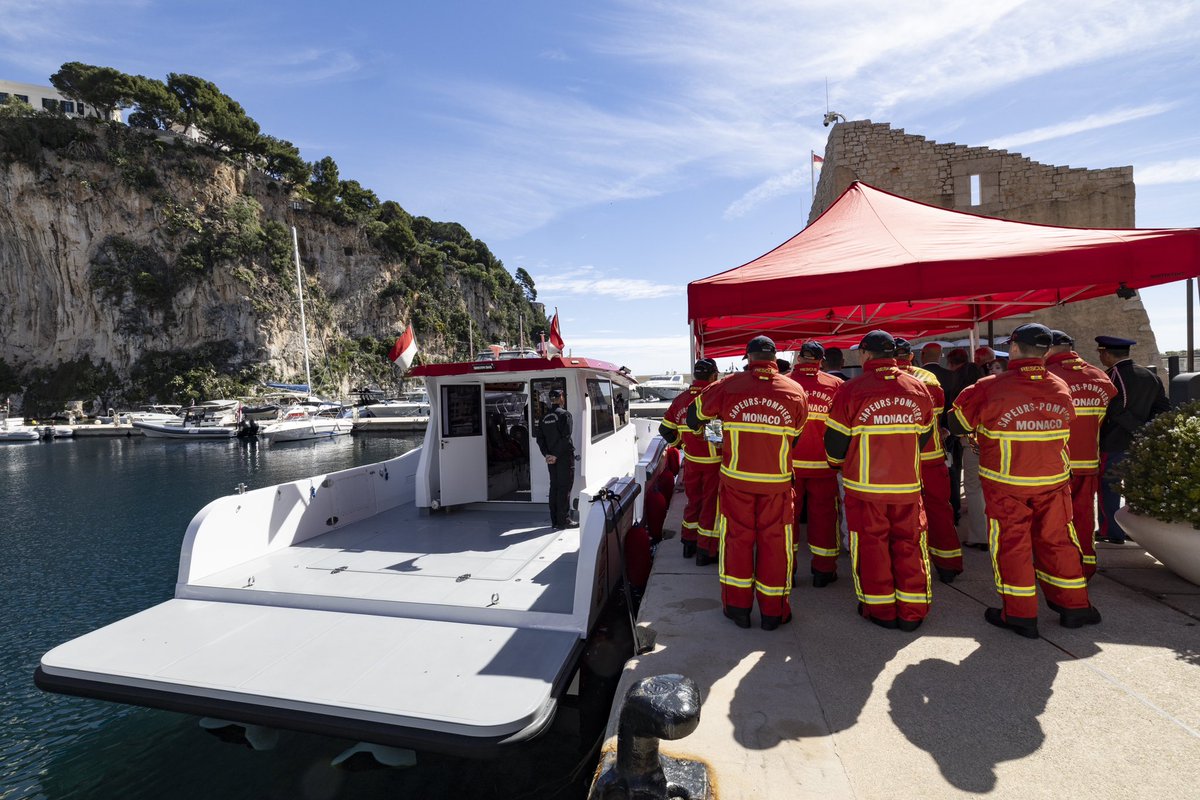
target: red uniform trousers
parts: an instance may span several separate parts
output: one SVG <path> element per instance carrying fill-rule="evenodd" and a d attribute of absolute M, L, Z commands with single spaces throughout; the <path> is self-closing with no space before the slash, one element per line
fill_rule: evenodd
<path fill-rule="evenodd" d="M 715 557 L 719 554 L 720 542 L 716 530 L 716 512 L 721 463 L 703 463 L 686 460 L 683 466 L 683 483 L 686 501 L 683 517 L 681 539 L 685 542 L 696 542 L 699 550 Z"/>
<path fill-rule="evenodd" d="M 732 486 L 724 479 L 720 482 L 717 512 L 717 524 L 720 537 L 720 557 L 719 566 L 723 607 L 749 609 L 757 596 L 760 614 L 764 616 L 776 616 L 784 620 L 790 617 L 789 595 L 791 590 L 793 517 L 792 492 L 786 491 L 766 494 L 752 493 Z"/>
<path fill-rule="evenodd" d="M 1096 530 L 1096 500 L 1099 489 L 1099 474 L 1080 475 L 1072 473 L 1070 485 L 1072 499 L 1074 531 L 1082 554 L 1083 570 L 1085 577 L 1090 578 L 1095 574 L 1097 567 L 1094 539 L 1090 532 Z M 1078 535 L 1081 530 L 1084 535 Z"/>
<path fill-rule="evenodd" d="M 1080 549 L 1071 519 L 1072 505 L 1067 484 L 1037 494 L 1029 495 L 1011 494 L 990 480 L 984 479 L 982 483 L 988 517 L 989 543 L 997 589 L 1002 599 L 1005 618 L 1036 619 L 1038 611 L 1037 588 L 1039 583 L 1049 604 L 1066 609 L 1085 609 L 1090 606 L 1086 579 L 1083 575 Z"/>
<path fill-rule="evenodd" d="M 827 476 L 798 472 L 794 472 L 794 482 L 796 527 L 802 508 L 806 512 L 808 545 L 811 555 L 811 570 L 815 573 L 836 573 L 839 549 L 838 544 L 839 498 L 837 473 L 831 470 Z"/>
<path fill-rule="evenodd" d="M 928 526 L 928 553 L 936 567 L 961 573 L 963 569 L 962 551 L 951 503 L 951 488 L 949 470 L 943 459 L 922 461 L 921 476 L 922 480 L 922 502 Z"/>
<path fill-rule="evenodd" d="M 921 620 L 927 615 L 931 599 L 931 588 L 926 547 L 926 523 L 919 497 L 914 495 L 911 502 L 874 502 L 847 492 L 845 500 L 856 594 L 863 605 L 863 614 L 883 620 L 901 619 L 911 621 Z"/>

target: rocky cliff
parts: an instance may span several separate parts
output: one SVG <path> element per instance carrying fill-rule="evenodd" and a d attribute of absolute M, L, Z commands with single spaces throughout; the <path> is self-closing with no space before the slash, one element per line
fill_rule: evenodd
<path fill-rule="evenodd" d="M 291 188 L 263 173 L 170 136 L 99 123 L 43 118 L 0 121 L 0 384 L 0 395 L 35 385 L 39 397 L 101 397 L 132 401 L 184 391 L 229 390 L 261 380 L 304 380 L 290 226 L 297 227 L 315 385 L 326 392 L 346 392 L 357 383 L 395 378 L 385 352 L 407 323 L 413 321 L 424 356 L 436 359 L 466 355 L 468 319 L 473 322 L 476 343 L 515 341 L 520 320 L 528 332 L 546 324 L 501 263 L 459 225 L 412 218 L 396 206 L 416 233 L 401 245 L 387 246 L 387 226 L 379 220 L 351 222 L 318 212 Z"/>

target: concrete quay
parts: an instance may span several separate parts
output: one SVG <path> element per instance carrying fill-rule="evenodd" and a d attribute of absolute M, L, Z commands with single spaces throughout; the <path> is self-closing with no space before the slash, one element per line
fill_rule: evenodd
<path fill-rule="evenodd" d="M 655 674 L 681 673 L 698 682 L 703 698 L 700 726 L 688 738 L 661 744 L 663 754 L 707 762 L 720 798 L 955 798 L 985 795 L 1000 798 L 1189 798 L 1200 796 L 1200 588 L 1175 576 L 1135 545 L 1099 545 L 1100 571 L 1090 584 L 1093 602 L 1105 615 L 1102 624 L 1070 631 L 1059 626 L 1056 614 L 1042 609 L 1039 640 L 1026 640 L 984 622 L 983 609 L 997 603 L 989 554 L 967 549 L 965 571 L 951 586 L 935 582 L 933 610 L 915 634 L 879 628 L 857 617 L 848 557 L 841 558 L 838 582 L 818 590 L 811 586 L 803 537 L 798 584 L 792 593 L 793 622 L 769 633 L 758 628 L 740 629 L 722 616 L 716 565 L 702 568 L 682 558 L 678 534 L 684 497 L 673 499 L 666 540 L 660 545 L 638 622 L 657 632 L 655 650 L 627 662 L 610 720 L 605 749 L 615 749 L 620 700 L 634 681 Z"/>

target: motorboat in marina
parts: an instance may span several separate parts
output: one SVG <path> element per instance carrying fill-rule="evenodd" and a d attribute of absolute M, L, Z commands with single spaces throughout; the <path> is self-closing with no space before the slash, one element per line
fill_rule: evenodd
<path fill-rule="evenodd" d="M 649 400 L 671 401 L 689 387 L 682 374 L 676 373 L 669 373 L 650 377 L 647 381 L 639 382 L 638 386 L 642 398 Z"/>
<path fill-rule="evenodd" d="M 36 442 L 42 438 L 41 431 L 35 426 L 26 425 L 22 422 L 14 421 L 5 417 L 0 417 L 0 442 Z"/>
<path fill-rule="evenodd" d="M 345 417 L 322 416 L 311 408 L 297 404 L 277 420 L 259 427 L 258 436 L 271 444 L 287 442 L 328 439 L 351 434 L 353 427 L 353 420 Z"/>
<path fill-rule="evenodd" d="M 422 751 L 486 757 L 545 733 L 577 674 L 581 654 L 622 576 L 624 536 L 642 513 L 641 488 L 665 470 L 665 445 L 648 420 L 630 418 L 628 396 L 633 381 L 610 363 L 560 357 L 430 365 L 412 371 L 425 380 L 432 411 L 423 446 L 390 460 L 216 499 L 196 514 L 185 533 L 173 599 L 54 648 L 43 656 L 34 680 L 44 690 L 206 716 L 239 726 L 292 729 Z M 551 528 L 547 506 L 549 476 L 534 440 L 552 389 L 564 390 L 574 426 L 577 461 L 571 506 L 579 527 Z"/>
<path fill-rule="evenodd" d="M 367 417 L 378 418 L 392 418 L 401 417 L 405 418 L 428 417 L 430 413 L 430 402 L 426 390 L 403 392 L 398 398 L 378 401 L 360 407 L 360 414 Z"/>
<path fill-rule="evenodd" d="M 216 400 L 202 403 L 183 410 L 182 415 L 176 419 L 154 422 L 134 420 L 131 424 L 149 438 L 156 438 L 191 440 L 228 439 L 238 435 L 238 426 L 241 419 L 241 402 L 236 400 Z"/>

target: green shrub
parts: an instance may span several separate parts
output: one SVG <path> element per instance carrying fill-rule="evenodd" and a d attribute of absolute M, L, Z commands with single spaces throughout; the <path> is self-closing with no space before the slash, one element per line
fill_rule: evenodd
<path fill-rule="evenodd" d="M 1131 511 L 1166 522 L 1187 522 L 1200 530 L 1200 401 L 1186 404 L 1170 412 L 1159 415 L 1136 433 L 1126 461 L 1118 467 L 1117 474 L 1124 480 L 1124 495 Z"/>

